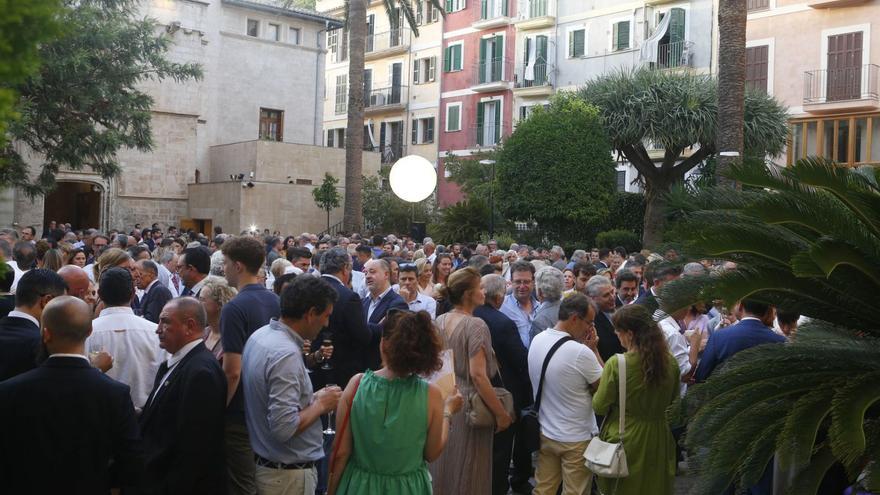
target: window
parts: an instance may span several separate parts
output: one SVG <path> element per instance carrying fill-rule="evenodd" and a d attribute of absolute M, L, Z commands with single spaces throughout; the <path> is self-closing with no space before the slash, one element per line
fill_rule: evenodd
<path fill-rule="evenodd" d="M 345 148 L 345 128 L 339 128 L 337 129 L 331 129 L 327 130 L 326 145 L 328 147 Z"/>
<path fill-rule="evenodd" d="M 431 0 L 425 0 L 425 11 L 424 22 L 425 24 L 437 22 L 439 19 L 440 12 L 431 2 Z"/>
<path fill-rule="evenodd" d="M 288 42 L 291 44 L 300 44 L 300 29 L 298 28 L 290 27 L 288 33 Z"/>
<path fill-rule="evenodd" d="M 327 131 L 327 135 L 326 146 L 329 147 L 334 147 L 335 134 L 335 130 L 332 129 Z"/>
<path fill-rule="evenodd" d="M 568 34 L 568 58 L 577 58 L 585 56 L 585 29 L 582 28 L 569 31 Z"/>
<path fill-rule="evenodd" d="M 327 42 L 328 52 L 331 53 L 331 62 L 341 62 L 347 60 L 347 52 L 348 46 L 347 32 L 343 29 L 335 29 L 327 32 Z"/>
<path fill-rule="evenodd" d="M 446 12 L 457 12 L 466 9 L 466 0 L 446 0 Z"/>
<path fill-rule="evenodd" d="M 747 0 L 747 10 L 748 12 L 760 10 L 765 10 L 769 8 L 769 0 Z"/>
<path fill-rule="evenodd" d="M 259 139 L 273 141 L 282 141 L 283 119 L 283 111 L 261 108 L 260 110 L 259 133 Z"/>
<path fill-rule="evenodd" d="M 751 47 L 746 48 L 746 72 L 745 83 L 746 87 L 766 93 L 768 90 L 768 62 L 769 46 L 766 45 Z"/>
<path fill-rule="evenodd" d="M 616 170 L 616 176 L 617 184 L 616 184 L 618 192 L 626 192 L 626 170 Z"/>
<path fill-rule="evenodd" d="M 880 165 L 880 113 L 846 116 L 830 116 L 823 118 L 795 120 L 790 122 L 791 138 L 787 153 L 787 161 L 789 165 L 802 158 L 814 155 L 832 159 L 843 165 L 851 166 L 872 165 Z"/>
<path fill-rule="evenodd" d="M 276 24 L 268 23 L 266 33 L 266 38 L 275 41 L 280 41 L 280 25 Z"/>
<path fill-rule="evenodd" d="M 477 126 L 476 133 L 476 144 L 479 146 L 494 146 L 500 142 L 502 122 L 501 121 L 501 111 L 502 101 L 498 99 L 479 102 L 477 106 L 477 115 L 476 122 Z"/>
<path fill-rule="evenodd" d="M 413 84 L 420 84 L 434 82 L 436 78 L 436 57 L 428 57 L 419 59 L 413 61 Z"/>
<path fill-rule="evenodd" d="M 456 44 L 447 46 L 444 55 L 444 72 L 450 72 L 461 71 L 463 67 L 463 58 L 462 54 L 463 50 L 463 43 L 458 43 Z"/>
<path fill-rule="evenodd" d="M 612 50 L 615 51 L 625 50 L 630 48 L 630 21 L 621 21 L 613 24 L 612 33 Z"/>
<path fill-rule="evenodd" d="M 347 74 L 341 74 L 336 76 L 335 108 L 336 114 L 344 114 L 347 110 L 347 92 L 348 88 L 347 81 Z"/>
<path fill-rule="evenodd" d="M 446 105 L 446 117 L 445 121 L 446 125 L 446 132 L 453 132 L 461 130 L 461 113 L 462 103 L 452 103 Z"/>
<path fill-rule="evenodd" d="M 434 140 L 434 128 L 435 120 L 434 116 L 429 118 L 414 119 L 412 123 L 412 144 L 421 144 L 432 143 Z"/>
<path fill-rule="evenodd" d="M 247 19 L 247 36 L 258 37 L 259 33 L 259 21 L 252 19 Z"/>

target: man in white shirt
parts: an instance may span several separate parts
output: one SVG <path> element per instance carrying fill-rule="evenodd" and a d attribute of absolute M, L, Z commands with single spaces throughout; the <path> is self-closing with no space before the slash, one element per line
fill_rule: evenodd
<path fill-rule="evenodd" d="M 112 378 L 129 385 L 132 402 L 137 410 L 142 409 L 152 389 L 158 368 L 167 357 L 166 352 L 161 349 L 156 331 L 157 324 L 135 315 L 130 306 L 134 293 L 132 276 L 128 270 L 121 268 L 110 268 L 103 273 L 99 285 L 99 296 L 106 306 L 92 323 L 92 333 L 86 341 L 86 348 L 89 352 L 104 350 L 114 357 L 114 365 L 106 374 Z"/>
<path fill-rule="evenodd" d="M 403 299 L 408 304 L 410 311 L 426 311 L 430 316 L 433 321 L 436 316 L 436 301 L 432 298 L 420 293 L 418 286 L 417 275 L 417 269 L 415 263 L 403 263 L 399 265 L 399 287 L 398 292 Z"/>
<path fill-rule="evenodd" d="M 592 392 L 596 390 L 602 374 L 594 322 L 596 311 L 587 297 L 581 294 L 574 294 L 563 301 L 559 309 L 559 320 L 556 326 L 538 334 L 531 343 L 528 356 L 529 375 L 533 390 L 537 393 L 544 361 L 551 348 L 562 339 L 572 339 L 561 344 L 551 358 L 546 371 L 539 413 L 541 432 L 541 446 L 537 462 L 535 495 L 555 495 L 561 483 L 565 488 L 565 493 L 589 494 L 592 473 L 585 467 L 582 456 L 592 438 L 599 432 L 592 406 Z"/>
<path fill-rule="evenodd" d="M 670 351 L 678 364 L 682 381 L 680 384 L 680 395 L 683 397 L 687 390 L 687 386 L 686 382 L 692 369 L 691 357 L 690 354 L 690 347 L 687 339 L 683 334 L 680 326 L 678 320 L 684 317 L 687 307 L 671 315 L 666 314 L 660 310 L 655 311 L 653 316 L 663 333 Z M 693 359 L 696 360 L 696 354 Z"/>

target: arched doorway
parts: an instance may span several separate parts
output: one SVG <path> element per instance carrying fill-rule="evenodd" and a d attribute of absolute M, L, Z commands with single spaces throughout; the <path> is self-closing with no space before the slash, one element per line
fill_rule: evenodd
<path fill-rule="evenodd" d="M 102 187 L 92 183 L 68 181 L 59 181 L 55 190 L 45 197 L 44 208 L 44 225 L 48 225 L 50 221 L 69 223 L 74 229 L 101 228 Z"/>

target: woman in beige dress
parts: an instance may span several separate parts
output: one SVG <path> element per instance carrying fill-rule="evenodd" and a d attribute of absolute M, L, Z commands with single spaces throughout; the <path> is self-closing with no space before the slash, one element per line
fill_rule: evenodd
<path fill-rule="evenodd" d="M 456 382 L 466 402 L 464 413 L 452 418 L 449 439 L 445 450 L 439 459 L 430 465 L 434 495 L 491 494 L 491 467 L 494 432 L 506 430 L 513 420 L 496 396 L 490 380 L 498 371 L 489 329 L 483 320 L 473 316 L 473 310 L 484 303 L 485 297 L 480 285 L 481 278 L 476 268 L 465 268 L 452 273 L 442 291 L 453 307 L 452 311 L 437 317 L 436 324 L 445 348 L 453 351 Z M 487 427 L 477 428 L 469 426 L 466 419 L 469 408 L 468 399 L 473 392 L 477 392 L 489 409 L 495 416 L 496 428 Z"/>

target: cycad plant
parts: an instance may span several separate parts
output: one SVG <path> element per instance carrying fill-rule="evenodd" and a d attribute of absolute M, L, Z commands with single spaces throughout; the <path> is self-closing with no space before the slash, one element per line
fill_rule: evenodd
<path fill-rule="evenodd" d="M 704 384 L 693 387 L 673 413 L 687 422 L 686 446 L 692 453 L 699 481 L 693 493 L 716 495 L 731 483 L 741 488 L 754 485 L 774 455 L 784 471 L 793 475 L 788 494 L 816 494 L 822 477 L 835 462 L 843 464 L 852 482 L 863 475 L 863 483 L 873 491 L 880 490 L 880 476 L 876 464 L 880 451 L 880 431 L 877 420 L 880 410 L 873 404 L 880 399 L 880 186 L 874 168 L 849 169 L 819 158 L 807 158 L 784 170 L 755 163 L 735 165 L 729 175 L 744 186 L 742 191 L 712 188 L 699 191 L 678 207 L 685 212 L 676 229 L 687 253 L 696 258 L 719 258 L 735 261 L 738 268 L 720 274 L 685 278 L 664 286 L 663 303 L 668 310 L 694 301 L 721 298 L 730 304 L 747 296 L 811 318 L 788 344 L 759 346 L 735 355 Z"/>

